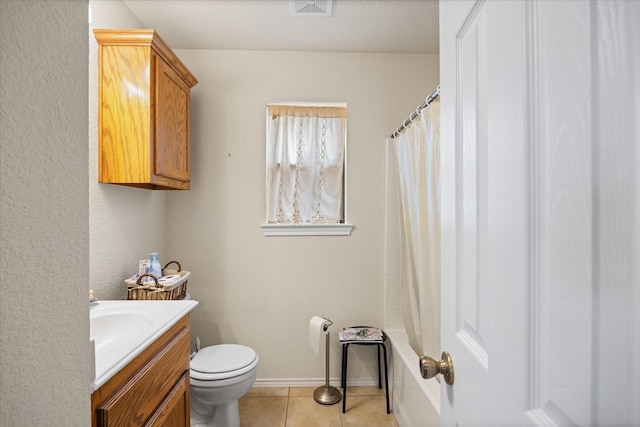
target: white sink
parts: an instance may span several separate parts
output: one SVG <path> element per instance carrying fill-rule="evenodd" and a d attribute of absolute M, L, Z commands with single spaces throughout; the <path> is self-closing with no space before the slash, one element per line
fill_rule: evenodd
<path fill-rule="evenodd" d="M 91 392 L 95 391 L 110 378 L 132 360 L 185 315 L 198 305 L 198 301 L 99 301 L 90 304 L 90 340 L 94 351 L 95 369 L 95 376 L 91 384 Z"/>
<path fill-rule="evenodd" d="M 157 308 L 147 306 L 134 306 L 119 304 L 100 306 L 91 309 L 90 316 L 90 340 L 95 341 L 95 350 L 99 352 L 113 350 L 144 333 L 151 326 L 156 315 Z"/>

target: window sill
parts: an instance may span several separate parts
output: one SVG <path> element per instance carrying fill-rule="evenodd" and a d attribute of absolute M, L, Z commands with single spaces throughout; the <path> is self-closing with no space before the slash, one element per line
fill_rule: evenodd
<path fill-rule="evenodd" d="M 268 237 L 271 236 L 350 236 L 353 226 L 352 224 L 309 224 L 297 225 L 275 224 L 262 224 L 261 226 L 264 236 Z"/>

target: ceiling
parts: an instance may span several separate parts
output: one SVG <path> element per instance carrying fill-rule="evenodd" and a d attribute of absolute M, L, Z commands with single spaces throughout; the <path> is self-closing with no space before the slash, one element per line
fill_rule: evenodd
<path fill-rule="evenodd" d="M 155 29 L 167 43 L 175 49 L 266 50 L 342 52 L 403 53 L 438 53 L 438 0 L 333 0 L 330 16 L 293 16 L 290 0 L 166 0 L 162 1 L 142 0 L 122 0 L 145 27 Z M 313 5 L 318 0 L 302 0 Z"/>

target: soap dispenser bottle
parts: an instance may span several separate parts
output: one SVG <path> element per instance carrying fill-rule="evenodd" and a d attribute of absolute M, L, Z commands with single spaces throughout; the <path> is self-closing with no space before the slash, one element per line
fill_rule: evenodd
<path fill-rule="evenodd" d="M 158 258 L 158 253 L 151 253 L 150 256 L 150 273 L 154 275 L 159 280 L 162 276 L 162 270 L 161 265 Z"/>

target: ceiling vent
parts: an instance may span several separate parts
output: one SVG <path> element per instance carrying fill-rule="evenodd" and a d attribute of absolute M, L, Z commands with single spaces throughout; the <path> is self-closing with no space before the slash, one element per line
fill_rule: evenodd
<path fill-rule="evenodd" d="M 292 15 L 297 16 L 331 16 L 332 6 L 332 0 L 290 0 L 291 4 L 291 11 Z"/>

